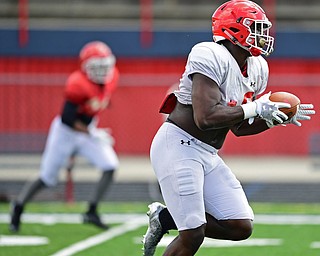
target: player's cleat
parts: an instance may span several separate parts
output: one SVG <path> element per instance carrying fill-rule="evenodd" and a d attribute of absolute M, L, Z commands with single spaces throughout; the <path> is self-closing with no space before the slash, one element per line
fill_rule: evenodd
<path fill-rule="evenodd" d="M 85 223 L 89 223 L 94 225 L 102 229 L 106 229 L 105 230 L 109 228 L 109 226 L 103 223 L 102 224 L 100 217 L 96 214 L 98 213 L 92 213 L 88 212 L 84 214 L 83 215 L 83 222 Z"/>
<path fill-rule="evenodd" d="M 143 237 L 143 255 L 146 256 L 153 256 L 155 252 L 157 246 L 163 236 L 165 232 L 163 232 L 159 218 L 159 214 L 162 210 L 166 208 L 165 206 L 158 202 L 154 202 L 148 206 L 150 210 L 146 213 L 149 217 L 149 225 L 145 235 Z"/>
<path fill-rule="evenodd" d="M 9 226 L 9 230 L 12 232 L 18 232 L 20 228 L 20 221 L 21 215 L 23 211 L 23 206 L 19 204 L 15 203 L 12 204 L 11 213 L 11 221 Z"/>

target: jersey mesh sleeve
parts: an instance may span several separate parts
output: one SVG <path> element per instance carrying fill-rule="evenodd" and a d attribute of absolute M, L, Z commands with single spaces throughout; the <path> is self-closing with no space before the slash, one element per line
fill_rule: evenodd
<path fill-rule="evenodd" d="M 190 77 L 193 73 L 200 73 L 208 77 L 217 83 L 218 87 L 222 83 L 223 79 L 223 75 L 225 70 L 225 64 L 223 61 L 222 56 L 220 56 L 219 52 L 215 51 L 203 44 L 197 44 L 192 50 L 189 56 L 189 69 L 186 74 Z"/>
<path fill-rule="evenodd" d="M 79 72 L 74 72 L 68 77 L 65 88 L 65 99 L 75 104 L 81 104 L 85 102 L 88 98 L 86 90 L 84 86 L 83 87 L 84 80 L 83 82 L 84 79 Z"/>

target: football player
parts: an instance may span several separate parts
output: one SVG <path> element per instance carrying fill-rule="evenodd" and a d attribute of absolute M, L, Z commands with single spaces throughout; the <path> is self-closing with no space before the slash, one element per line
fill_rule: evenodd
<path fill-rule="evenodd" d="M 102 171 L 102 175 L 96 186 L 94 193 L 89 203 L 88 210 L 83 216 L 84 223 L 91 223 L 103 229 L 107 229 L 108 226 L 102 222 L 97 212 L 98 204 L 109 187 L 112 182 L 114 172 L 118 166 L 118 158 L 113 148 L 113 140 L 111 136 L 105 129 L 97 128 L 98 122 L 97 115 L 107 107 L 111 96 L 117 86 L 119 76 L 119 72 L 115 64 L 116 59 L 111 50 L 106 44 L 100 41 L 93 41 L 85 45 L 81 50 L 79 55 L 80 63 L 80 67 L 68 77 L 65 88 L 64 101 L 61 114 L 55 117 L 51 124 L 44 152 L 42 156 L 40 170 L 39 178 L 31 183 L 27 183 L 15 201 L 12 206 L 11 215 L 10 230 L 14 232 L 19 231 L 21 215 L 27 202 L 37 193 L 43 188 L 57 185 L 59 171 L 68 164 L 70 158 L 80 154 L 96 167 Z"/>
<path fill-rule="evenodd" d="M 149 226 L 143 239 L 145 256 L 154 255 L 156 247 L 163 235 L 171 229 L 177 229 L 179 233 L 166 249 L 163 255 L 170 256 L 192 256 L 197 252 L 205 237 L 228 240 L 245 240 L 252 234 L 254 215 L 241 185 L 230 169 L 220 157 L 218 151 L 222 147 L 229 130 L 237 136 L 243 136 L 261 133 L 273 127 L 276 120 L 279 125 L 283 123 L 301 125 L 300 120 L 308 120 L 314 112 L 312 104 L 301 104 L 295 116 L 290 120 L 279 108 L 291 107 L 288 103 L 270 102 L 268 93 L 259 97 L 266 89 L 269 72 L 267 62 L 261 55 L 267 56 L 273 52 L 274 39 L 269 33 L 271 24 L 262 8 L 252 1 L 244 0 L 233 0 L 223 4 L 213 13 L 212 22 L 213 42 L 202 42 L 195 45 L 189 54 L 184 72 L 180 80 L 179 89 L 167 97 L 159 112 L 169 113 L 167 120 L 159 129 L 153 140 L 150 151 L 151 162 L 161 188 L 162 195 L 166 205 L 156 202 L 149 205 Z"/>

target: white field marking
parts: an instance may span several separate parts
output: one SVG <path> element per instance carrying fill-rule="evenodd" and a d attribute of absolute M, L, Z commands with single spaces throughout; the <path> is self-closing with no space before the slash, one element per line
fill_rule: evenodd
<path fill-rule="evenodd" d="M 81 214 L 71 214 L 49 213 L 24 213 L 21 219 L 22 223 L 40 223 L 46 225 L 53 225 L 58 223 L 79 224 L 83 223 L 83 219 Z M 102 221 L 112 224 L 118 223 L 122 223 L 128 221 L 144 216 L 146 225 L 148 220 L 146 214 L 102 214 L 101 217 Z M 0 214 L 0 223 L 9 223 L 10 219 L 9 214 Z"/>
<path fill-rule="evenodd" d="M 299 215 L 295 214 L 281 215 L 274 215 L 270 214 L 266 215 L 260 214 L 256 214 L 254 222 L 255 224 L 278 225 L 320 225 L 320 216 L 316 215 Z M 77 224 L 82 223 L 82 214 L 54 214 L 56 213 L 40 214 L 26 213 L 22 215 L 22 223 L 39 223 L 47 225 L 52 225 L 58 223 L 72 223 Z M 102 220 L 110 224 L 115 223 L 121 223 L 129 221 L 133 219 L 140 218 L 145 218 L 145 225 L 147 225 L 148 221 L 146 214 L 102 214 L 101 216 Z M 0 223 L 9 223 L 10 218 L 9 214 L 0 213 Z"/>
<path fill-rule="evenodd" d="M 279 215 L 275 215 L 269 214 L 271 215 L 256 214 L 258 215 L 255 215 L 254 223 L 257 224 L 278 225 L 319 225 L 320 223 L 320 216 L 318 215 L 305 215 L 297 214 Z"/>
<path fill-rule="evenodd" d="M 320 242 L 319 241 L 315 241 L 310 244 L 310 248 L 317 249 L 319 249 L 320 247 Z"/>
<path fill-rule="evenodd" d="M 254 238 L 250 238 L 246 240 L 242 241 L 234 241 L 222 240 L 218 240 L 207 238 L 206 237 L 201 247 L 240 247 L 261 246 L 278 246 L 282 244 L 283 240 L 281 239 Z M 176 236 L 169 236 L 165 235 L 161 240 L 158 245 L 160 247 L 166 247 L 172 242 L 175 237 Z M 138 244 L 141 243 L 141 238 L 136 237 L 135 239 L 134 237 L 134 243 Z"/>
<path fill-rule="evenodd" d="M 0 235 L 0 246 L 27 246 L 44 245 L 49 243 L 49 239 L 47 237 L 31 236 L 10 236 Z"/>
<path fill-rule="evenodd" d="M 205 237 L 204 243 L 200 246 L 203 247 L 237 247 L 258 246 L 278 246 L 282 244 L 282 239 L 270 239 L 262 238 L 256 239 L 258 238 L 253 238 L 242 241 L 235 241 L 221 240 L 217 240 L 206 238 Z M 176 237 L 168 237 L 167 242 L 166 239 L 162 239 L 159 244 L 159 246 L 166 246 Z M 166 238 L 167 238 L 167 237 L 163 237 Z"/>
<path fill-rule="evenodd" d="M 146 224 L 146 220 L 145 215 L 143 218 L 141 217 L 124 222 L 122 225 L 111 228 L 108 230 L 104 232 L 86 239 L 78 242 L 63 249 L 51 255 L 52 256 L 68 256 L 73 255 L 76 253 L 97 245 L 102 243 L 115 237 L 136 229 Z"/>
<path fill-rule="evenodd" d="M 101 216 L 102 220 L 108 223 L 125 223 L 120 226 L 112 228 L 98 235 L 77 243 L 58 252 L 53 256 L 66 256 L 88 248 L 108 240 L 140 227 L 141 226 L 147 225 L 148 221 L 146 214 L 102 214 Z M 277 225 L 284 224 L 291 225 L 289 224 L 300 225 L 320 225 L 320 216 L 312 215 L 263 215 L 257 214 L 255 217 L 255 223 L 260 224 Z M 82 223 L 82 218 L 81 214 L 33 214 L 27 213 L 22 215 L 22 222 L 27 223 L 39 223 L 47 225 L 52 225 L 58 223 L 72 223 L 77 224 Z M 9 223 L 10 218 L 9 214 L 0 213 L 0 223 Z M 268 240 L 254 241 L 257 245 L 265 242 L 270 243 L 277 243 L 277 239 L 266 239 Z M 320 242 L 313 242 L 310 246 L 313 248 L 320 248 Z M 139 243 L 141 243 L 141 238 L 139 238 Z"/>

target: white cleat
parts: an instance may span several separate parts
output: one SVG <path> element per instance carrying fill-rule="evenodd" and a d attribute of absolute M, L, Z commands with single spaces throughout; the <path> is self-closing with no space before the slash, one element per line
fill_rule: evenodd
<path fill-rule="evenodd" d="M 143 245 L 143 256 L 153 256 L 155 252 L 157 246 L 164 234 L 164 233 L 161 226 L 159 218 L 159 214 L 162 210 L 166 208 L 164 205 L 158 202 L 154 202 L 148 206 L 150 210 L 146 213 L 149 217 L 149 225 L 147 230 L 144 236 L 142 241 Z"/>

